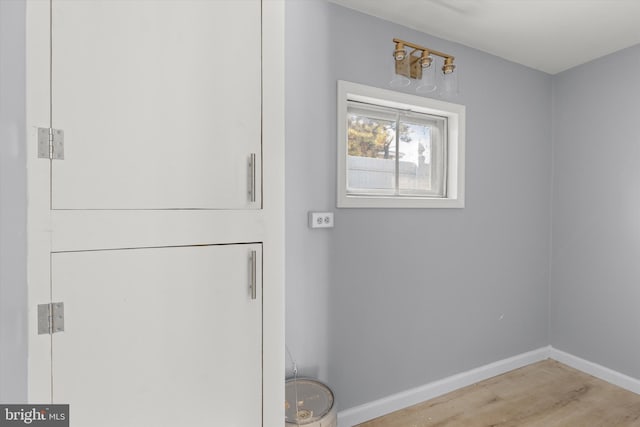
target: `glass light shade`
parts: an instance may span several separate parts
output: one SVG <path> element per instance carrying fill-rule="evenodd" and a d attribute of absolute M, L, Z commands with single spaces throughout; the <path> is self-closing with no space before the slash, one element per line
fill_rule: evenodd
<path fill-rule="evenodd" d="M 394 73 L 394 75 L 392 79 L 389 84 L 392 88 L 397 88 L 409 86 L 411 82 L 410 79 L 404 76 L 397 74 Z"/>
<path fill-rule="evenodd" d="M 422 76 L 416 89 L 416 93 L 420 94 L 424 94 L 429 93 L 435 91 L 437 87 L 435 77 L 435 66 L 432 61 L 428 67 L 422 67 Z"/>
<path fill-rule="evenodd" d="M 393 76 L 389 84 L 393 88 L 399 88 L 409 86 L 411 82 L 409 78 L 405 76 L 400 74 L 396 74 L 396 70 L 400 70 L 405 74 L 409 75 L 410 69 L 410 60 L 407 56 L 405 50 L 404 59 L 405 60 L 397 61 L 395 53 L 392 57 L 391 65 L 393 68 Z"/>
<path fill-rule="evenodd" d="M 458 79 L 458 72 L 454 72 L 443 74 L 442 79 L 442 83 L 440 89 L 440 94 L 442 97 L 449 98 L 457 96 L 459 92 Z"/>

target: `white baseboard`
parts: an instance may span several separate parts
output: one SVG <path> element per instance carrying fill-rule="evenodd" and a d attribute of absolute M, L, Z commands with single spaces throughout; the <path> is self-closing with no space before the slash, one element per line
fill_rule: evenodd
<path fill-rule="evenodd" d="M 338 412 L 338 427 L 350 427 L 363 422 L 416 404 L 442 395 L 455 390 L 475 383 L 548 358 L 550 353 L 550 347 L 545 347 L 525 353 L 496 362 L 412 389 L 402 392 L 368 403 Z"/>
<path fill-rule="evenodd" d="M 338 427 L 350 427 L 369 420 L 416 404 L 442 395 L 455 390 L 539 361 L 550 358 L 593 376 L 640 395 L 640 380 L 626 375 L 554 348 L 548 346 L 493 363 L 412 389 L 352 408 L 338 412 Z"/>
<path fill-rule="evenodd" d="M 588 374 L 640 395 L 640 380 L 626 375 L 605 367 L 551 347 L 549 357 L 557 361 Z"/>

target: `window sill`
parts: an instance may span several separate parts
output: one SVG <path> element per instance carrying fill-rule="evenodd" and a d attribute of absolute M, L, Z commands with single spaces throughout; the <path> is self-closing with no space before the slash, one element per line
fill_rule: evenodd
<path fill-rule="evenodd" d="M 404 196 L 402 197 L 392 196 L 388 197 L 380 196 L 350 195 L 338 198 L 337 205 L 338 208 L 464 208 L 464 197 L 432 198 Z"/>

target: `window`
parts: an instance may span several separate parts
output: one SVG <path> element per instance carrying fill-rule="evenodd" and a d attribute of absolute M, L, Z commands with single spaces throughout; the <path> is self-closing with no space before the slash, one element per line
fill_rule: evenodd
<path fill-rule="evenodd" d="M 464 207 L 464 106 L 407 94 L 340 81 L 338 85 L 338 207 Z"/>

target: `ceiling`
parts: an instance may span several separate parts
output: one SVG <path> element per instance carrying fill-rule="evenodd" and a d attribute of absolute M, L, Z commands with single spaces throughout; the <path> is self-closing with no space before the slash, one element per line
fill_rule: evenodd
<path fill-rule="evenodd" d="M 640 43 L 640 0 L 329 0 L 334 3 L 412 28 L 440 38 L 466 45 L 520 64 L 552 74 L 557 73 L 624 48 Z"/>

